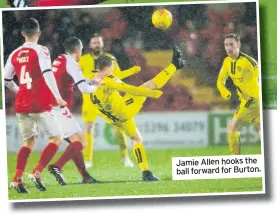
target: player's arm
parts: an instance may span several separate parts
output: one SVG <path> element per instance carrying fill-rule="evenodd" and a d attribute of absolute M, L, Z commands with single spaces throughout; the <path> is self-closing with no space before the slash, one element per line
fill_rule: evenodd
<path fill-rule="evenodd" d="M 90 85 L 87 80 L 82 73 L 82 71 L 80 67 L 76 64 L 69 61 L 66 66 L 67 71 L 73 79 L 75 83 L 76 86 L 78 86 L 79 90 L 83 93 L 89 94 L 94 92 L 99 87 L 99 83 L 93 80 L 90 80 Z"/>
<path fill-rule="evenodd" d="M 81 57 L 78 63 L 79 66 L 83 75 L 86 79 L 88 83 L 90 83 L 90 79 L 91 80 L 89 76 L 87 76 L 89 75 L 85 73 L 86 61 L 84 57 Z"/>
<path fill-rule="evenodd" d="M 116 59 L 112 55 L 112 57 L 114 64 L 114 70 L 113 75 L 122 80 L 128 77 L 138 73 L 141 71 L 141 67 L 137 66 L 133 66 L 133 67 L 126 70 L 121 71 L 120 67 Z"/>
<path fill-rule="evenodd" d="M 66 103 L 62 98 L 58 89 L 57 85 L 56 80 L 53 73 L 51 64 L 51 60 L 49 51 L 46 47 L 42 47 L 39 52 L 38 54 L 39 58 L 39 63 L 42 74 L 47 85 L 50 90 L 54 96 L 57 102 L 60 106 L 65 106 L 66 104 Z"/>
<path fill-rule="evenodd" d="M 141 67 L 139 66 L 134 66 L 129 69 L 118 72 L 119 73 L 114 72 L 113 74 L 120 79 L 121 79 L 121 80 L 133 75 L 139 73 L 141 71 Z"/>
<path fill-rule="evenodd" d="M 15 74 L 15 70 L 13 65 L 11 61 L 11 55 L 10 55 L 5 65 L 4 72 L 4 79 L 5 83 L 4 81 L 6 87 L 11 91 L 16 94 L 17 94 L 17 93 L 19 89 L 18 85 L 16 85 L 16 84 L 13 80 Z"/>
<path fill-rule="evenodd" d="M 228 77 L 228 72 L 225 66 L 225 64 L 224 62 L 220 72 L 219 73 L 217 81 L 217 87 L 223 99 L 228 100 L 231 98 L 231 92 L 227 89 L 225 85 L 226 83 L 226 81 Z"/>
<path fill-rule="evenodd" d="M 141 86 L 137 87 L 130 85 L 127 84 L 123 82 L 118 83 L 113 80 L 109 78 L 105 78 L 104 80 L 104 84 L 111 88 L 121 92 L 127 93 L 138 96 L 142 96 L 154 98 L 158 98 L 163 94 L 161 91 L 157 90 L 150 90 L 146 88 Z"/>
<path fill-rule="evenodd" d="M 249 68 L 252 74 L 253 74 L 253 78 L 259 80 L 259 73 L 258 64 L 256 60 L 250 57 L 249 66 Z"/>

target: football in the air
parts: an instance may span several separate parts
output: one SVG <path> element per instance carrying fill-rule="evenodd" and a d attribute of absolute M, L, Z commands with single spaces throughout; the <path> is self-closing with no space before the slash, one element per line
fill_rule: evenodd
<path fill-rule="evenodd" d="M 152 15 L 152 22 L 155 27 L 162 30 L 166 30 L 167 29 L 171 26 L 173 18 L 171 12 L 166 9 L 162 8 L 155 10 L 154 13 Z"/>

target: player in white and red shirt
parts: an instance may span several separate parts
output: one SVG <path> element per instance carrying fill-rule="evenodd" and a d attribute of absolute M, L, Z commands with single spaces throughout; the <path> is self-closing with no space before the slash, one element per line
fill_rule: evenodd
<path fill-rule="evenodd" d="M 83 47 L 82 43 L 79 38 L 74 37 L 70 37 L 64 42 L 65 54 L 60 55 L 52 64 L 52 68 L 61 96 L 65 99 L 67 103 L 67 107 L 61 108 L 53 97 L 52 104 L 56 113 L 61 130 L 63 139 L 65 139 L 70 143 L 63 154 L 58 160 L 55 164 L 49 166 L 49 170 L 51 174 L 53 174 L 61 185 L 65 185 L 66 183 L 62 175 L 61 174 L 61 170 L 66 162 L 72 159 L 79 171 L 83 178 L 83 183 L 95 183 L 99 181 L 90 176 L 86 170 L 83 155 L 81 150 L 86 146 L 86 141 L 83 134 L 82 130 L 79 125 L 70 112 L 71 107 L 73 99 L 73 94 L 74 86 L 77 86 L 82 93 L 86 93 L 90 94 L 94 92 L 100 84 L 94 81 L 95 85 L 89 85 L 84 77 L 80 68 L 77 62 L 78 62 L 82 54 Z M 73 146 L 75 146 L 74 151 L 73 156 L 71 152 Z"/>
<path fill-rule="evenodd" d="M 23 22 L 22 31 L 22 35 L 25 39 L 25 43 L 14 51 L 10 55 L 6 63 L 4 71 L 5 86 L 16 94 L 15 108 L 19 128 L 24 144 L 20 150 L 17 157 L 17 162 L 15 175 L 10 186 L 20 193 L 29 193 L 22 181 L 22 177 L 30 154 L 35 145 L 36 127 L 39 127 L 42 132 L 49 137 L 49 143 L 42 153 L 39 162 L 29 177 L 40 191 L 45 191 L 46 189 L 40 179 L 40 175 L 45 166 L 49 163 L 57 151 L 58 147 L 61 143 L 61 132 L 58 126 L 56 116 L 52 110 L 51 103 L 53 96 L 59 106 L 65 106 L 66 102 L 62 98 L 59 92 L 51 67 L 51 63 L 50 54 L 47 48 L 37 44 L 41 33 L 36 19 L 30 18 Z M 15 74 L 20 82 L 18 87 L 13 80 Z"/>

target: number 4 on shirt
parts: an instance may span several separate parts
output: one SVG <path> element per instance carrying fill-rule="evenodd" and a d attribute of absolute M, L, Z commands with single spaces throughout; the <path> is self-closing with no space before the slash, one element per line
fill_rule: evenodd
<path fill-rule="evenodd" d="M 27 89 L 31 89 L 32 85 L 32 78 L 30 77 L 30 73 L 28 72 L 26 72 L 26 66 L 24 66 L 26 65 L 22 66 L 20 74 L 20 84 L 25 84 L 27 85 Z"/>

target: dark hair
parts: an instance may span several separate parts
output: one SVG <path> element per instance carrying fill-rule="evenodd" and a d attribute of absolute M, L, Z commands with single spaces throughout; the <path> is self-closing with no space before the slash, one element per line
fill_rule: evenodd
<path fill-rule="evenodd" d="M 103 54 L 101 54 L 95 61 L 95 69 L 98 71 L 100 71 L 106 68 L 106 67 L 110 67 L 112 65 L 113 61 L 114 60 L 110 57 Z"/>
<path fill-rule="evenodd" d="M 30 37 L 34 36 L 39 30 L 40 30 L 38 21 L 34 18 L 29 18 L 25 20 L 22 25 L 22 32 L 23 32 L 25 36 Z"/>
<path fill-rule="evenodd" d="M 70 37 L 66 39 L 63 44 L 64 48 L 66 53 L 74 53 L 76 49 L 76 48 L 80 48 L 82 43 L 81 44 L 81 40 L 79 38 L 75 37 Z"/>
<path fill-rule="evenodd" d="M 228 34 L 224 36 L 224 39 L 229 38 L 235 39 L 236 42 L 239 42 L 240 40 L 240 36 L 238 34 L 232 33 L 230 34 Z"/>

